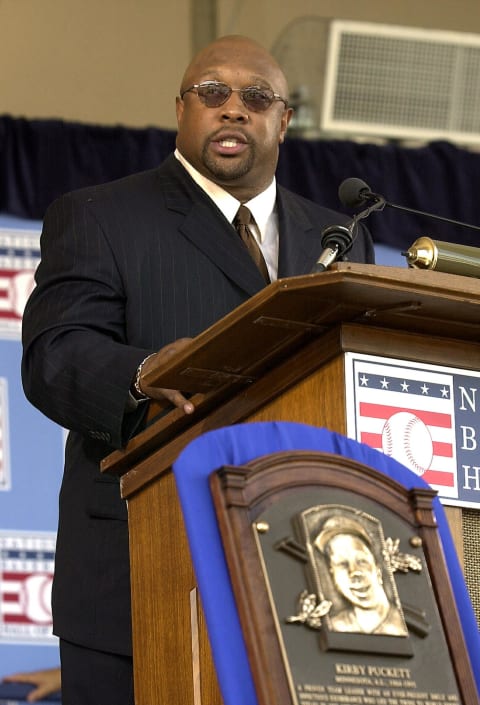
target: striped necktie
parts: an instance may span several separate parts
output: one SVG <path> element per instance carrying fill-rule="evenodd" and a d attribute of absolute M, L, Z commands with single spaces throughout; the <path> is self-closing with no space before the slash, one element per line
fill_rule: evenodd
<path fill-rule="evenodd" d="M 254 223 L 253 215 L 246 206 L 241 205 L 234 219 L 233 224 L 266 282 L 270 284 L 270 279 L 265 261 L 262 252 L 249 226 Z"/>

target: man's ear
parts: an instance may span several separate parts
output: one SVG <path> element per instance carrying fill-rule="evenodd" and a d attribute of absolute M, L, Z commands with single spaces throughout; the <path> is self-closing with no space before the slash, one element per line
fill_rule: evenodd
<path fill-rule="evenodd" d="M 293 115 L 293 108 L 287 108 L 283 113 L 281 120 L 281 126 L 279 138 L 279 142 L 281 145 L 284 141 L 286 134 L 288 125 Z"/>
<path fill-rule="evenodd" d="M 178 124 L 181 120 L 183 114 L 184 104 L 183 100 L 178 95 L 176 98 L 176 114 L 177 122 Z"/>

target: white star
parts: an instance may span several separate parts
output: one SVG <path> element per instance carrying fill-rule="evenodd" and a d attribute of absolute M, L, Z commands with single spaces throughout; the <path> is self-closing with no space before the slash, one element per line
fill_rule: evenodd
<path fill-rule="evenodd" d="M 402 391 L 407 392 L 408 392 L 409 386 L 409 384 L 404 380 L 401 384 Z"/>
<path fill-rule="evenodd" d="M 422 387 L 421 386 L 422 394 L 428 394 L 429 388 L 430 387 L 427 387 L 425 383 L 424 383 Z"/>
<path fill-rule="evenodd" d="M 383 389 L 388 389 L 389 382 L 387 381 L 385 377 L 381 381 L 381 385 Z"/>
<path fill-rule="evenodd" d="M 369 379 L 363 374 L 361 378 L 360 377 L 360 382 L 362 386 L 367 386 L 368 384 Z"/>
<path fill-rule="evenodd" d="M 442 397 L 444 398 L 448 398 L 449 396 L 449 389 L 445 387 L 444 386 L 441 390 Z"/>

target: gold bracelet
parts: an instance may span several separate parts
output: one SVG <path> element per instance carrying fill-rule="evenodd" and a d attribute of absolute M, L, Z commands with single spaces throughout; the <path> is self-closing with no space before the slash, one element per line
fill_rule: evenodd
<path fill-rule="evenodd" d="M 157 353 L 152 353 L 146 357 L 140 364 L 137 369 L 135 379 L 133 383 L 133 389 L 136 395 L 141 399 L 146 399 L 149 397 L 140 389 L 140 381 L 143 368 L 148 359 L 154 356 Z"/>

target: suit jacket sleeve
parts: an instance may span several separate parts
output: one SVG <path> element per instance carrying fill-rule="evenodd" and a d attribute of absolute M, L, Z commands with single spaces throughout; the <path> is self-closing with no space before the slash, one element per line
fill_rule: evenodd
<path fill-rule="evenodd" d="M 36 286 L 26 307 L 23 322 L 23 342 L 22 379 L 27 398 L 50 418 L 63 426 L 118 447 L 122 445 L 130 431 L 125 428 L 124 414 L 130 385 L 139 362 L 154 350 L 127 346 L 124 308 L 125 294 L 121 275 L 108 241 L 89 205 L 88 198 L 80 192 L 65 196 L 53 204 L 47 212 L 41 239 L 42 259 L 36 274 Z M 127 419 L 127 424 L 135 425 L 143 410 Z"/>

